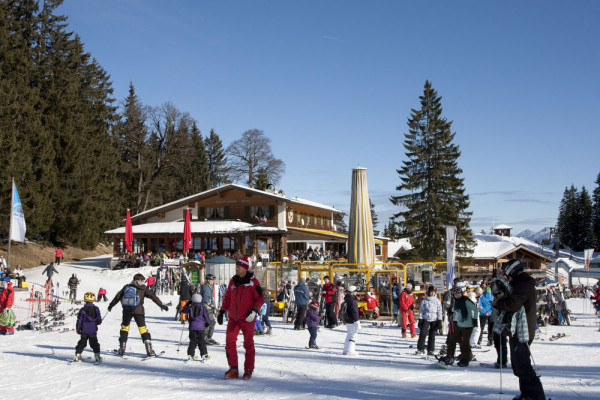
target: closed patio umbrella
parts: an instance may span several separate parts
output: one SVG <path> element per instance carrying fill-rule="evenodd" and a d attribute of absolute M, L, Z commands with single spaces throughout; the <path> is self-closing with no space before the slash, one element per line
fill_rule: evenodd
<path fill-rule="evenodd" d="M 183 252 L 186 257 L 190 249 L 192 244 L 191 229 L 191 225 L 190 218 L 189 209 L 186 209 L 184 226 L 183 239 Z"/>
<path fill-rule="evenodd" d="M 130 215 L 130 211 L 128 208 L 126 214 L 126 219 L 125 234 L 124 239 L 125 247 L 126 251 L 130 253 L 133 252 L 133 235 L 132 224 Z"/>
<path fill-rule="evenodd" d="M 348 242 L 348 262 L 352 264 L 363 264 L 367 266 L 374 262 L 374 239 L 372 221 L 367 184 L 366 172 L 366 168 L 357 167 L 352 170 L 352 182 L 351 201 L 349 219 Z"/>

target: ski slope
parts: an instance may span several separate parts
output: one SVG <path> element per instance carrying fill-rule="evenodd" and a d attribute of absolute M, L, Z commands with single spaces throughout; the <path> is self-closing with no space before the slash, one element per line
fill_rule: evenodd
<path fill-rule="evenodd" d="M 5 399 L 80 399 L 84 396 L 95 399 L 138 398 L 153 399 L 192 398 L 227 399 L 398 399 L 512 399 L 517 392 L 518 383 L 511 370 L 498 370 L 480 367 L 478 362 L 473 362 L 468 368 L 452 367 L 447 370 L 433 369 L 433 362 L 414 354 L 416 339 L 400 339 L 400 329 L 387 323 L 382 327 L 364 323 L 357 342 L 358 357 L 342 356 L 345 327 L 341 326 L 333 330 L 321 329 L 317 340 L 320 350 L 305 350 L 309 336 L 308 331 L 293 331 L 293 325 L 283 325 L 279 317 L 271 317 L 274 336 L 255 336 L 256 354 L 256 368 L 251 381 L 224 380 L 223 375 L 228 368 L 223 347 L 208 346 L 211 358 L 207 363 L 193 362 L 185 363 L 187 346 L 187 327 L 174 320 L 175 309 L 172 305 L 168 312 L 163 312 L 148 299 L 145 303 L 147 327 L 152 335 L 154 350 L 165 352 L 161 357 L 141 362 L 146 353 L 135 324 L 132 320 L 128 346 L 128 359 L 123 359 L 108 353 L 117 347 L 121 318 L 120 304 L 107 314 L 98 334 L 104 359 L 103 363 L 96 365 L 88 358 L 94 356 L 89 346 L 83 353 L 84 363 L 70 363 L 79 337 L 74 331 L 62 332 L 16 331 L 15 336 L 0 336 L 0 363 L 3 373 L 0 383 L 0 392 Z M 569 305 L 575 319 L 572 326 L 555 326 L 543 327 L 532 347 L 535 362 L 539 369 L 547 397 L 564 400 L 600 399 L 600 344 L 599 320 L 586 299 L 570 299 Z M 87 289 L 96 292 L 101 286 L 107 289 L 109 299 L 139 271 L 147 276 L 151 268 L 111 271 L 104 268 L 105 258 L 101 257 L 57 266 L 59 273 L 53 278 L 60 283 L 61 296 L 69 277 L 75 272 L 81 280 L 77 295 L 80 300 Z M 25 323 L 29 314 L 27 292 L 16 292 L 14 310 L 20 323 Z M 74 328 L 77 307 L 63 301 L 59 309 L 68 314 L 65 327 Z M 42 266 L 26 271 L 29 282 L 43 283 Z M 495 350 L 476 354 L 478 361 L 494 363 Z M 225 340 L 225 325 L 217 326 L 214 338 L 222 344 Z M 177 296 L 160 296 L 163 302 L 177 304 Z M 569 335 L 556 341 L 547 340 L 557 332 Z M 107 312 L 108 302 L 97 303 L 103 315 Z M 438 349 L 444 341 L 444 337 L 438 336 L 436 342 Z M 243 347 L 239 346 L 240 365 L 243 359 Z M 183 345 L 178 345 L 183 331 Z"/>

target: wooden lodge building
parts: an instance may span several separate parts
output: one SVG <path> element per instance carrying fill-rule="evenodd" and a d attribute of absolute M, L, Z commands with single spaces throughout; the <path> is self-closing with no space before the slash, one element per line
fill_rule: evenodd
<path fill-rule="evenodd" d="M 171 252 L 182 252 L 182 247 L 185 210 L 189 208 L 191 217 L 192 251 L 211 251 L 221 255 L 238 251 L 244 254 L 253 254 L 259 258 L 269 257 L 271 261 L 281 261 L 287 259 L 288 254 L 296 250 L 304 251 L 310 249 L 337 252 L 345 255 L 347 242 L 347 234 L 336 231 L 333 215 L 344 213 L 332 207 L 299 198 L 287 198 L 283 193 L 259 190 L 234 184 L 228 184 L 223 186 L 193 195 L 143 212 L 131 217 L 134 241 L 134 253 L 162 251 Z M 113 238 L 114 256 L 124 254 L 124 242 L 125 226 L 104 232 Z M 387 240 L 378 237 L 375 244 L 378 261 L 384 260 L 383 254 L 387 254 Z"/>

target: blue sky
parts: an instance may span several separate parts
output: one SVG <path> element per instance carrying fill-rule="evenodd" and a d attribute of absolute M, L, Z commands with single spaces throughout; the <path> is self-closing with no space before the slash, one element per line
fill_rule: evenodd
<path fill-rule="evenodd" d="M 69 29 L 78 33 L 88 51 L 112 77 L 115 98 L 121 103 L 132 81 L 143 104 L 154 106 L 169 102 L 192 115 L 204 135 L 214 128 L 226 146 L 248 129 L 261 129 L 272 141 L 273 154 L 286 162 L 286 171 L 278 187 L 288 194 L 349 210 L 352 167 L 366 167 L 369 191 L 382 227 L 397 209 L 389 201 L 400 181 L 396 172 L 404 158 L 403 141 L 411 108 L 417 108 L 427 79 L 442 97 L 443 116 L 450 120 L 462 153 L 459 161 L 473 213 L 471 228 L 478 233 L 500 223 L 512 225 L 514 234 L 528 228 L 535 231 L 554 225 L 565 186 L 586 187 L 590 193 L 600 172 L 598 120 L 600 84 L 600 2 L 596 1 L 351 1 L 241 1 L 67 0 L 57 11 L 69 17 Z"/>

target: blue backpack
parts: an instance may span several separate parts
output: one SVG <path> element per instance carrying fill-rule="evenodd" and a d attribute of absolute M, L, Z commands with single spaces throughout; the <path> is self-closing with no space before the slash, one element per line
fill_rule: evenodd
<path fill-rule="evenodd" d="M 123 294 L 121 301 L 122 306 L 126 306 L 133 307 L 138 306 L 140 300 L 139 291 L 137 287 L 133 285 L 126 285 Z"/>

